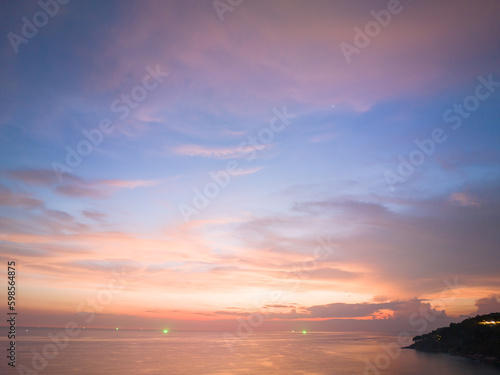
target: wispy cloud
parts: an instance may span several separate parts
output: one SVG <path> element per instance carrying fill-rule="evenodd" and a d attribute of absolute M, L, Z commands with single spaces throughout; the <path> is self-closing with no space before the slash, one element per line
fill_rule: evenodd
<path fill-rule="evenodd" d="M 27 185 L 39 185 L 46 186 L 55 185 L 57 182 L 57 178 L 53 170 L 43 169 L 20 169 L 16 170 L 8 170 L 3 172 L 3 174 L 12 179 L 22 182 Z"/>
<path fill-rule="evenodd" d="M 243 158 L 252 150 L 247 147 L 243 148 L 237 147 L 211 147 L 196 145 L 182 145 L 174 148 L 173 152 L 178 155 L 187 156 L 196 156 L 208 158 L 223 159 Z M 257 145 L 254 149 L 261 151 L 268 147 L 268 145 Z"/>
<path fill-rule="evenodd" d="M 69 181 L 56 186 L 55 191 L 60 194 L 72 197 L 84 197 L 96 199 L 103 199 L 109 197 L 116 191 L 120 189 L 134 189 L 140 187 L 151 187 L 159 184 L 159 182 L 152 180 L 99 180 L 89 181 L 81 179 L 76 180 L 67 180 Z"/>
<path fill-rule="evenodd" d="M 15 192 L 4 186 L 0 184 L 0 206 L 20 207 L 25 208 L 32 209 L 37 208 L 43 206 L 43 202 L 41 200 L 34 198 L 31 194 L 23 192 Z"/>
<path fill-rule="evenodd" d="M 155 186 L 159 184 L 159 182 L 155 180 L 97 180 L 97 184 L 110 187 L 115 188 L 134 189 L 138 187 L 148 187 Z"/>
<path fill-rule="evenodd" d="M 53 171 L 42 169 L 20 169 L 18 170 L 7 170 L 2 173 L 9 178 L 20 182 L 28 186 L 42 186 L 51 187 L 57 193 L 71 197 L 86 197 L 96 199 L 102 199 L 108 197 L 118 190 L 123 189 L 134 189 L 142 187 L 152 187 L 158 185 L 160 182 L 156 180 L 132 180 L 110 179 L 90 180 L 79 177 L 75 175 L 68 174 L 63 183 L 58 184 L 57 179 Z M 29 201 L 29 196 L 21 193 L 14 194 L 7 189 L 3 187 L 3 198 L 5 202 L 35 205 L 36 201 Z"/>
<path fill-rule="evenodd" d="M 242 168 L 241 171 L 237 172 L 236 172 L 232 175 L 236 176 L 240 175 L 238 176 L 253 174 L 258 172 L 264 168 L 261 167 L 255 167 L 251 168 Z"/>
<path fill-rule="evenodd" d="M 328 133 L 318 134 L 310 137 L 309 142 L 312 143 L 326 143 L 338 137 L 339 135 L 338 133 L 330 132 Z"/>
<path fill-rule="evenodd" d="M 83 210 L 82 213 L 84 216 L 85 217 L 99 222 L 105 219 L 108 215 L 104 213 L 96 211 L 93 211 Z"/>
<path fill-rule="evenodd" d="M 449 200 L 452 203 L 467 207 L 479 207 L 480 205 L 476 197 L 472 196 L 469 194 L 462 192 L 455 192 L 450 195 Z"/>

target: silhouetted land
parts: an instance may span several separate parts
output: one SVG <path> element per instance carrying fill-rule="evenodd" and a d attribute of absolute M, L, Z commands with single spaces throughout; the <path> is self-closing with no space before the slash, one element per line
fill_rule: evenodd
<path fill-rule="evenodd" d="M 483 360 L 500 364 L 500 313 L 492 313 L 492 314 L 477 316 L 473 318 L 469 318 L 459 323 L 451 323 L 449 327 L 440 328 L 424 335 L 415 336 L 413 339 L 414 343 L 406 348 L 430 352 L 441 352 L 464 356 L 474 359 Z"/>

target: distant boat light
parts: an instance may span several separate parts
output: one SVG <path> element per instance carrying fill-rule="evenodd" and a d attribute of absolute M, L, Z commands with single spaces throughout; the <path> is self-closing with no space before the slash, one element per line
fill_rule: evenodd
<path fill-rule="evenodd" d="M 168 330 L 163 330 L 163 333 L 168 333 Z"/>

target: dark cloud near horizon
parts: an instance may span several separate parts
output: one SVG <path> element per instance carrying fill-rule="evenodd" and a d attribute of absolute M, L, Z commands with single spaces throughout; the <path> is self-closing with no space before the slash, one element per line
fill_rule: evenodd
<path fill-rule="evenodd" d="M 483 298 L 476 300 L 475 305 L 477 308 L 477 312 L 475 312 L 479 315 L 482 315 L 491 313 L 500 312 L 500 295 L 491 295 L 490 297 L 484 298 Z"/>

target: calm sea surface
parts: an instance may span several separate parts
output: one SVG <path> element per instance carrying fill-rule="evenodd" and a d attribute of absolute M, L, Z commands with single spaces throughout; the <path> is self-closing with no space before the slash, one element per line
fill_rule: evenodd
<path fill-rule="evenodd" d="M 396 351 L 396 337 L 387 334 L 312 332 L 304 334 L 288 332 L 258 332 L 244 339 L 226 340 L 220 332 L 181 332 L 125 331 L 85 330 L 68 342 L 60 342 L 66 347 L 55 350 L 49 335 L 61 334 L 62 330 L 52 329 L 23 329 L 16 342 L 17 352 L 16 371 L 8 367 L 6 356 L 6 331 L 2 328 L 0 342 L 2 349 L 0 374 L 44 374 L 57 375 L 80 374 L 90 375 L 107 374 L 210 374 L 219 375 L 242 374 L 353 374 L 410 375 L 500 375 L 498 368 L 468 359 L 441 354 L 430 354 L 409 350 Z M 382 345 L 393 348 L 387 354 Z M 230 343 L 233 350 L 228 349 Z"/>

